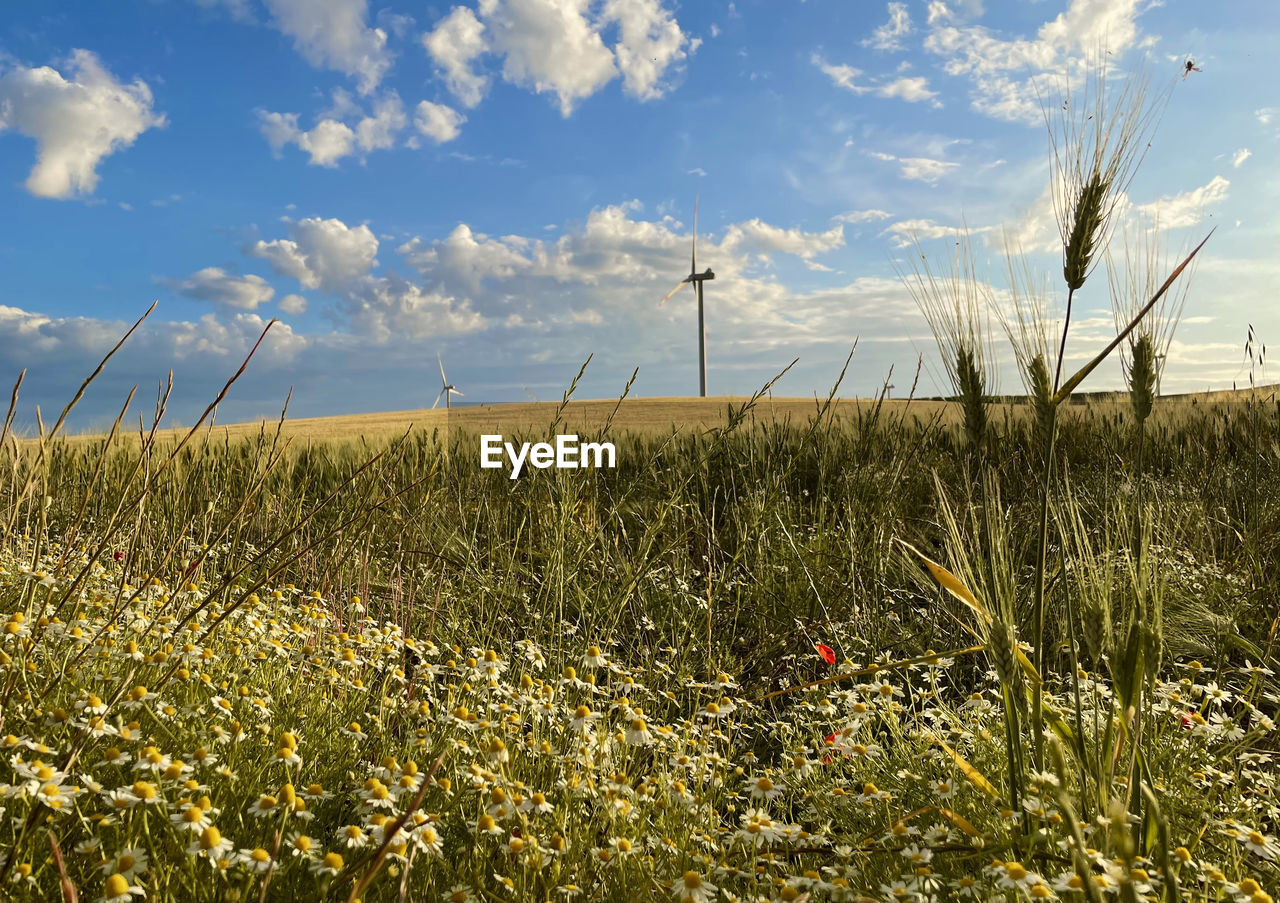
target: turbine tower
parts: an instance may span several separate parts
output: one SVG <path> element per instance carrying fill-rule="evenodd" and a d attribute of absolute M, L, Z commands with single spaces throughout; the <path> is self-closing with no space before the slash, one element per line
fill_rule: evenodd
<path fill-rule="evenodd" d="M 437 356 L 442 382 L 442 388 L 432 405 L 432 409 L 435 409 L 441 397 L 445 398 L 447 411 L 451 406 L 451 398 L 454 394 L 460 397 L 464 397 L 464 393 L 460 392 L 454 385 L 449 383 L 445 373 L 439 352 Z"/>
<path fill-rule="evenodd" d="M 696 268 L 696 247 L 698 200 L 696 195 L 693 230 L 690 274 L 683 279 L 660 301 L 659 308 L 686 284 L 693 284 L 696 293 L 698 313 L 699 381 L 699 397 L 706 397 L 706 351 L 705 342 L 706 338 L 704 314 L 704 295 L 703 282 L 715 278 L 714 272 L 709 268 L 700 274 Z"/>

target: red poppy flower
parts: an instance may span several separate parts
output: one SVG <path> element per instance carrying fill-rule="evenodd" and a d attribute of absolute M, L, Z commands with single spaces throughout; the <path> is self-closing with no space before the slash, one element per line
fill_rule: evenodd
<path fill-rule="evenodd" d="M 834 746 L 837 736 L 835 732 L 824 737 L 824 743 L 829 748 Z M 822 764 L 825 765 L 830 764 L 833 760 L 833 755 L 831 752 L 827 752 L 822 759 Z"/>
<path fill-rule="evenodd" d="M 832 665 L 836 664 L 836 656 L 834 650 L 830 647 L 819 642 L 815 647 L 818 652 L 827 664 Z"/>

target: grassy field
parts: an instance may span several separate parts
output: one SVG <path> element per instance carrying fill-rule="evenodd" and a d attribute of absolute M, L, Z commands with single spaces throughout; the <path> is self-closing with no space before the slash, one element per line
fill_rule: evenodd
<path fill-rule="evenodd" d="M 648 436 L 723 428 L 735 408 L 750 400 L 743 395 L 706 398 L 667 397 L 508 403 L 412 410 L 287 419 L 282 425 L 269 421 L 211 425 L 204 435 L 212 441 L 240 440 L 280 429 L 280 436 L 294 441 L 339 442 L 361 437 L 370 442 L 386 442 L 404 434 L 461 431 L 469 435 L 489 432 L 507 435 L 537 435 L 558 417 L 563 430 L 594 434 L 608 422 L 615 433 Z M 958 402 L 921 399 L 836 398 L 826 412 L 833 420 L 854 423 L 878 408 L 894 416 L 909 415 L 925 423 L 936 419 L 951 425 L 962 416 Z M 1157 416 L 1170 421 L 1196 414 L 1201 406 L 1232 406 L 1255 400 L 1274 403 L 1280 386 L 1268 385 L 1252 390 L 1219 391 L 1163 396 Z M 824 406 L 825 398 L 768 397 L 754 405 L 749 416 L 752 423 L 805 423 Z M 1129 403 L 1122 393 L 1083 394 L 1069 411 L 1069 416 L 1112 417 L 1125 412 Z M 1015 418 L 1026 415 L 1026 399 L 993 399 L 997 415 Z M 161 430 L 160 438 L 172 441 L 181 438 L 186 429 Z M 98 434 L 73 435 L 72 441 L 81 442 L 103 438 Z"/>
<path fill-rule="evenodd" d="M 469 441 L 445 454 L 429 434 L 361 443 L 317 439 L 284 452 L 271 433 L 220 442 L 68 441 L 10 451 L 1 570 L 4 778 L 6 886 L 16 899 L 54 899 L 68 883 L 86 898 L 207 899 L 801 899 L 1069 899 L 1080 870 L 1064 846 L 1079 818 L 1090 874 L 1109 896 L 1151 899 L 1175 882 L 1185 900 L 1257 899 L 1276 883 L 1275 638 L 1280 526 L 1280 423 L 1271 404 L 1200 405 L 1146 437 L 1140 530 L 1134 531 L 1133 418 L 1065 416 L 1059 426 L 1060 481 L 1045 647 L 1044 762 L 1032 762 L 1030 645 L 1012 671 L 994 650 L 991 614 L 1007 603 L 1023 637 L 1033 622 L 1036 442 L 1027 417 L 994 422 L 983 464 L 969 456 L 958 418 L 915 417 L 928 403 L 788 411 L 757 398 L 710 429 L 655 428 L 672 404 L 709 418 L 722 401 L 635 403 L 616 471 L 529 474 L 515 483 L 477 468 Z M 1136 624 L 1159 632 L 1138 684 L 1115 684 Z M 531 424 L 552 413 L 525 408 Z"/>

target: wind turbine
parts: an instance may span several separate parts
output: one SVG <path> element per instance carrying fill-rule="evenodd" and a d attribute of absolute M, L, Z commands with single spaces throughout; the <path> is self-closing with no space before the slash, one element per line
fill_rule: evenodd
<path fill-rule="evenodd" d="M 706 359 L 704 311 L 704 294 L 703 285 L 704 281 L 716 278 L 714 272 L 709 268 L 699 274 L 696 269 L 696 246 L 698 198 L 696 195 L 694 216 L 690 274 L 683 279 L 660 301 L 659 308 L 686 284 L 692 284 L 696 292 L 698 311 L 699 378 L 700 397 L 706 397 Z"/>
<path fill-rule="evenodd" d="M 456 395 L 463 398 L 464 393 L 460 392 L 454 385 L 449 383 L 445 373 L 440 355 L 438 352 L 437 357 L 442 380 L 442 388 L 432 405 L 432 409 L 435 409 L 442 396 L 446 402 L 446 409 L 450 408 L 451 396 Z"/>

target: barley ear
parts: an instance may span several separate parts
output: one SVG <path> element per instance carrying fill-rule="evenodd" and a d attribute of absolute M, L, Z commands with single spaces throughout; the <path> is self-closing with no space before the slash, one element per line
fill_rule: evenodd
<path fill-rule="evenodd" d="M 1071 225 L 1068 239 L 1064 248 L 1064 280 L 1071 291 L 1079 290 L 1085 282 L 1101 237 L 1107 212 L 1104 208 L 1110 183 L 1096 168 L 1081 188 L 1072 206 Z"/>
<path fill-rule="evenodd" d="M 1131 399 L 1135 417 L 1139 424 L 1143 423 L 1151 413 L 1154 402 L 1157 368 L 1155 343 L 1150 334 L 1145 331 L 1132 344 L 1128 369 Z"/>

